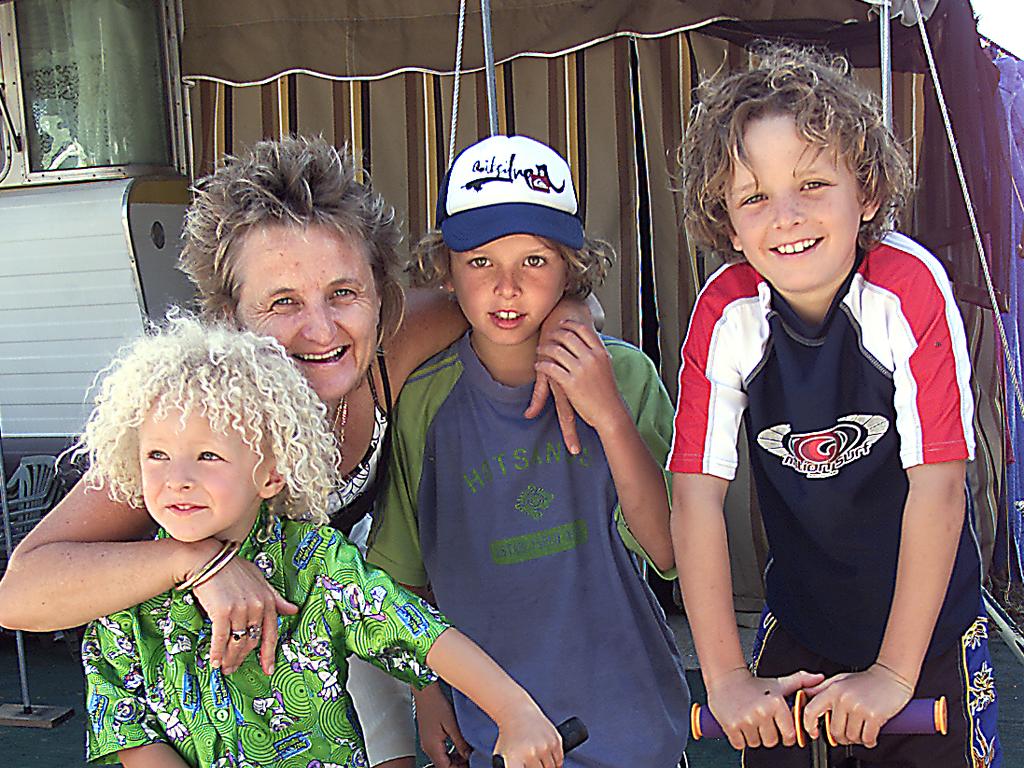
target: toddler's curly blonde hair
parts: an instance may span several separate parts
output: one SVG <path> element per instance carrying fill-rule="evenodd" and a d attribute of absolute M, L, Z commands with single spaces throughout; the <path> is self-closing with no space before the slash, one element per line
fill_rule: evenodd
<path fill-rule="evenodd" d="M 269 454 L 286 487 L 272 502 L 271 509 L 292 518 L 327 523 L 327 496 L 338 485 L 340 458 L 337 442 L 327 427 L 325 406 L 276 340 L 217 324 L 205 324 L 192 317 L 172 312 L 166 324 L 122 349 L 111 364 L 100 372 L 96 404 L 80 438 L 68 452 L 73 458 L 86 457 L 89 466 L 84 475 L 87 489 L 105 490 L 113 500 L 143 507 L 138 431 L 150 413 L 162 420 L 172 409 L 181 411 L 183 419 L 196 411 L 207 418 L 214 432 L 236 431 L 261 461 Z"/>

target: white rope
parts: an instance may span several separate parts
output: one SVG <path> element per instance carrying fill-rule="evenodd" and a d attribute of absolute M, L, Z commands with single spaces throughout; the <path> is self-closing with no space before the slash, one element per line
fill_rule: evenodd
<path fill-rule="evenodd" d="M 460 0 L 456 58 L 454 71 L 453 94 L 449 149 L 447 167 L 450 167 L 454 159 L 456 143 L 456 131 L 458 119 L 458 111 L 460 91 L 460 78 L 462 66 L 462 57 L 465 21 L 466 0 Z"/>
<path fill-rule="evenodd" d="M 984 586 L 982 590 L 983 603 L 990 617 L 995 625 L 1001 637 L 1006 643 L 1015 657 L 1024 665 L 1024 638 L 1020 634 L 1012 618 Z"/>
<path fill-rule="evenodd" d="M 918 18 L 918 25 L 941 112 L 975 242 L 1006 361 L 1006 367 L 1009 371 L 1018 408 L 1024 418 L 1024 398 L 1016 368 L 1016 358 L 1012 355 L 1001 316 L 983 246 L 972 200 L 967 184 L 951 122 L 939 79 L 935 62 L 918 0 L 913 0 Z M 1024 664 L 1024 637 L 998 603 L 983 588 L 983 601 L 988 614 L 995 624 L 1000 635 L 1020 662 Z"/>
<path fill-rule="evenodd" d="M 912 0 L 917 14 L 917 22 L 928 63 L 958 178 L 972 230 L 982 270 L 1000 338 L 1003 348 L 1014 391 L 1016 403 L 1022 418 L 1024 418 L 1024 397 L 1016 367 L 1016 356 L 1011 352 L 999 308 L 976 217 L 974 205 L 968 188 L 957 144 L 942 89 L 920 6 L 919 0 Z"/>

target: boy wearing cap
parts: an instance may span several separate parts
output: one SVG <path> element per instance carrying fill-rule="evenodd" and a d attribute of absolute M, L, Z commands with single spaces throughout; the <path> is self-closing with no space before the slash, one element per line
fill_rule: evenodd
<path fill-rule="evenodd" d="M 412 374 L 397 405 L 393 465 L 367 557 L 405 584 L 432 588 L 439 606 L 527 689 L 555 722 L 577 714 L 588 726 L 591 739 L 566 756 L 565 766 L 635 766 L 671 768 L 679 763 L 687 735 L 688 693 L 678 652 L 659 606 L 639 573 L 637 554 L 666 577 L 673 568 L 665 477 L 660 468 L 671 439 L 672 405 L 652 363 L 635 347 L 569 320 L 542 342 L 539 325 L 563 295 L 584 297 L 602 280 L 612 259 L 609 245 L 585 238 L 567 163 L 549 147 L 523 136 L 495 136 L 469 147 L 454 162 L 442 186 L 438 206 L 439 231 L 427 235 L 416 248 L 410 271 L 414 285 L 443 286 L 453 291 L 472 328 L 467 335 Z M 551 405 L 533 419 L 523 417 L 537 372 L 561 385 L 581 420 L 579 454 L 567 452 Z M 480 710 L 456 692 L 456 712 L 463 735 L 474 750 L 471 766 L 484 766 L 497 733 Z"/>

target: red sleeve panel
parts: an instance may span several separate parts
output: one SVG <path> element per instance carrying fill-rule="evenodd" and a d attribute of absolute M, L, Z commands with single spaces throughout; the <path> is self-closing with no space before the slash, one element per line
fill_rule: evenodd
<path fill-rule="evenodd" d="M 678 399 L 674 425 L 673 445 L 666 468 L 673 472 L 709 474 L 731 480 L 735 475 L 737 460 L 736 441 L 741 417 L 746 407 L 744 379 L 761 358 L 767 336 L 767 326 L 763 318 L 768 294 L 761 277 L 746 263 L 723 267 L 712 276 L 698 298 L 682 348 Z"/>
<path fill-rule="evenodd" d="M 947 276 L 937 259 L 916 243 L 900 235 L 891 235 L 863 261 L 860 272 L 866 283 L 863 295 L 864 343 L 870 350 L 877 317 L 884 317 L 896 392 L 897 427 L 901 440 L 901 460 L 905 468 L 915 465 L 973 458 L 973 401 L 970 386 L 970 365 L 964 328 Z"/>

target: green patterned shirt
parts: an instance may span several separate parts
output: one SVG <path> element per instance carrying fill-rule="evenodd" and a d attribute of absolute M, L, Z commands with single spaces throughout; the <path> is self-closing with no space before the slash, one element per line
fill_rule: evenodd
<path fill-rule="evenodd" d="M 282 616 L 274 675 L 267 678 L 251 653 L 236 672 L 227 677 L 209 666 L 211 624 L 190 593 L 168 592 L 92 623 L 85 633 L 82 656 L 87 678 L 87 757 L 91 762 L 118 763 L 117 751 L 158 742 L 169 743 L 189 765 L 215 768 L 265 766 L 289 768 L 366 766 L 366 757 L 354 709 L 345 687 L 348 653 L 353 653 L 396 677 L 420 688 L 436 679 L 424 660 L 431 646 L 448 625 L 431 606 L 394 583 L 386 573 L 365 564 L 357 549 L 335 529 L 261 516 L 238 555 L 255 562 L 278 592 L 301 608 L 296 616 Z"/>

